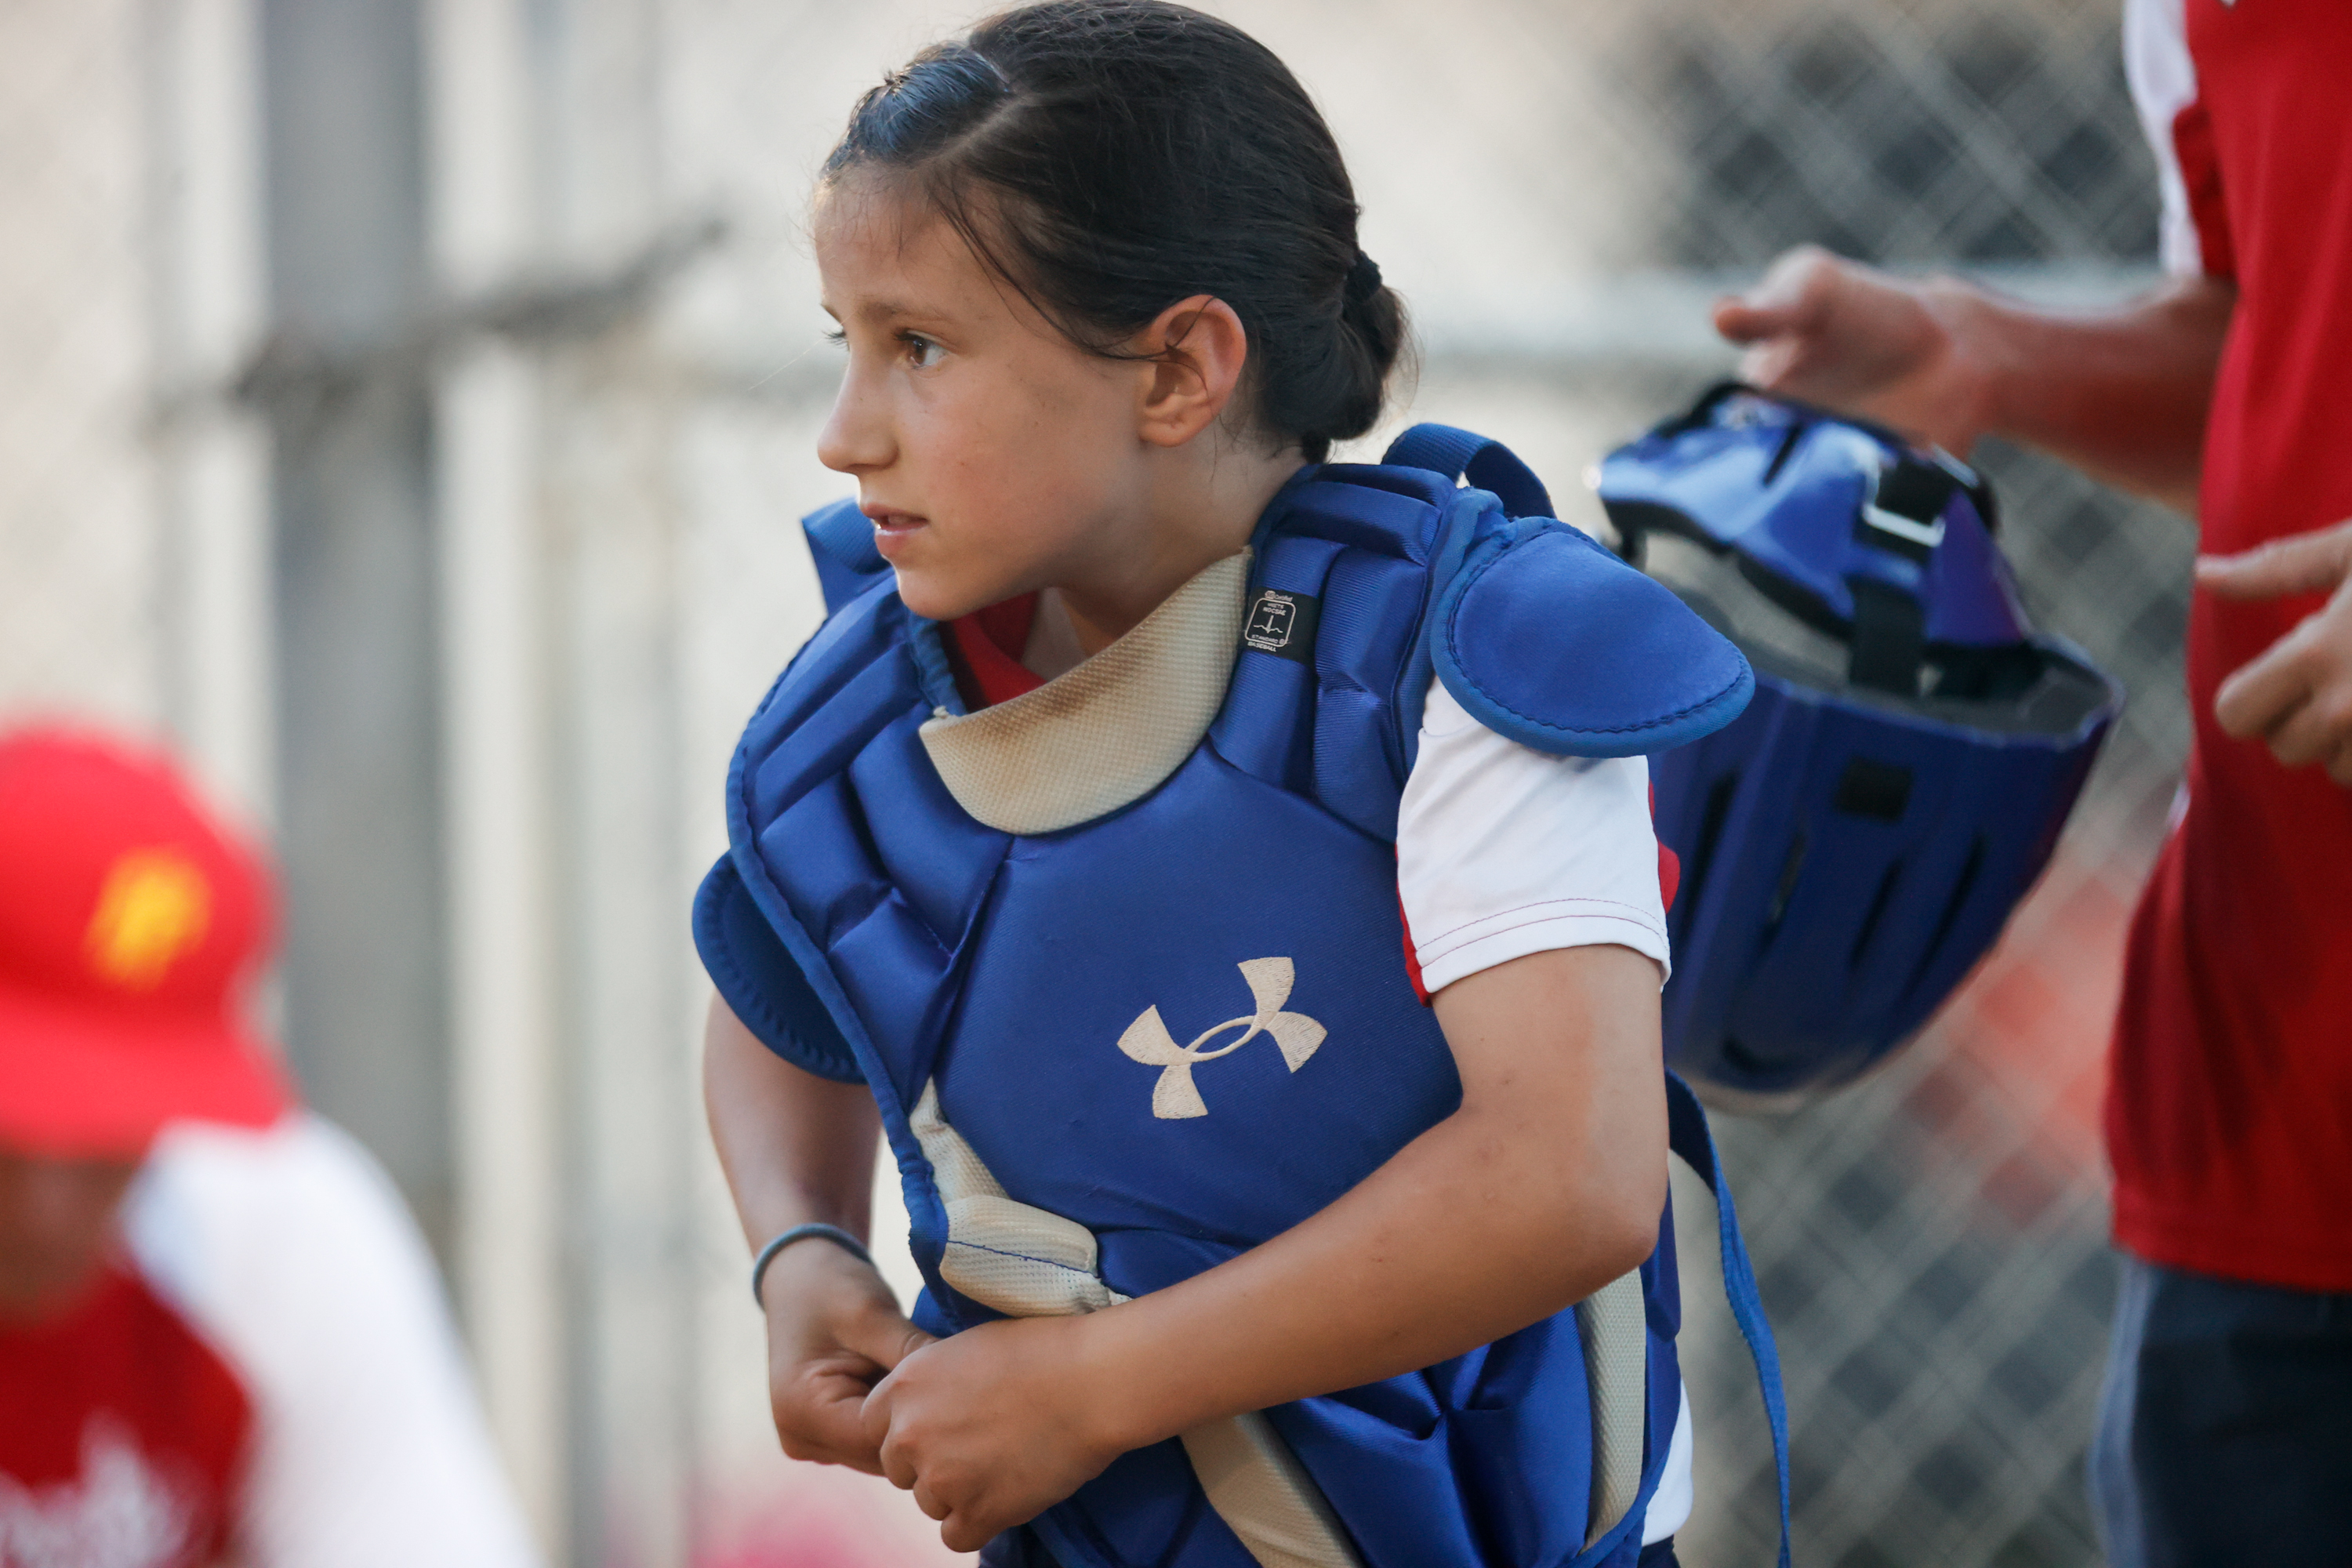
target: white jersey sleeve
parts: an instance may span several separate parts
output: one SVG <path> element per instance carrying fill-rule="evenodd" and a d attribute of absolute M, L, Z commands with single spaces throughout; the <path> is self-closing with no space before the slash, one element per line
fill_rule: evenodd
<path fill-rule="evenodd" d="M 1483 726 L 1439 682 L 1432 680 L 1416 759 L 1402 797 L 1397 841 L 1400 893 L 1411 947 L 1425 991 L 1433 995 L 1455 980 L 1531 952 L 1603 943 L 1624 944 L 1657 961 L 1664 973 L 1670 962 L 1645 759 L 1564 759 L 1536 752 Z"/>
<path fill-rule="evenodd" d="M 2191 210 L 2175 128 L 2181 112 L 2196 102 L 2199 89 L 2186 34 L 2185 0 L 2125 0 L 2123 39 L 2126 71 L 2134 102 L 2158 167 L 2162 206 L 2158 251 L 2164 269 L 2171 275 L 2195 277 L 2207 270 L 2200 238 Z"/>
<path fill-rule="evenodd" d="M 388 1178 L 347 1133 L 300 1112 L 261 1132 L 192 1126 L 172 1130 L 157 1145 L 125 1217 L 128 1241 L 143 1271 L 244 1377 L 255 1403 L 257 1437 L 240 1538 L 243 1560 L 258 1568 L 535 1568 L 540 1560 L 500 1472 L 426 1249 Z"/>

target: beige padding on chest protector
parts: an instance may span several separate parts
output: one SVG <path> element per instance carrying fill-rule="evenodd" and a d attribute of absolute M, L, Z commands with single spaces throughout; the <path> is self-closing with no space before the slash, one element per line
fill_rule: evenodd
<path fill-rule="evenodd" d="M 919 735 L 944 784 L 965 811 L 987 826 L 1013 834 L 1047 834 L 1096 819 L 1138 800 L 1162 783 L 1192 753 L 1221 707 L 1238 651 L 1250 555 L 1245 550 L 1218 562 L 1195 575 L 1124 637 L 1066 673 L 1030 692 L 970 714 L 937 716 L 921 726 Z"/>
<path fill-rule="evenodd" d="M 1576 1314 L 1584 1351 L 1593 1424 L 1593 1478 L 1587 1545 L 1591 1545 L 1624 1517 L 1637 1499 L 1642 1480 L 1646 1410 L 1647 1356 L 1646 1310 L 1639 1271 L 1622 1275 L 1577 1306 Z"/>

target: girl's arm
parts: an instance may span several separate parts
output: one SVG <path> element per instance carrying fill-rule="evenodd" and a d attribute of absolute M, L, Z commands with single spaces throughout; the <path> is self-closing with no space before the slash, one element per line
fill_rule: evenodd
<path fill-rule="evenodd" d="M 1182 1283 L 1087 1317 L 992 1323 L 919 1350 L 876 1389 L 866 1411 L 886 1472 L 940 1521 L 948 1545 L 967 1551 L 1065 1497 L 1118 1456 L 1216 1418 L 1386 1378 L 1455 1356 L 1556 1313 L 1641 1264 L 1654 1248 L 1668 1180 L 1656 963 L 1625 947 L 1591 946 L 1534 953 L 1465 978 L 1441 991 L 1434 1004 L 1463 1081 L 1462 1106 L 1328 1208 L 1260 1247 Z"/>
<path fill-rule="evenodd" d="M 792 1226 L 812 1222 L 835 1225 L 863 1238 L 867 1236 L 879 1116 L 866 1088 L 824 1079 L 785 1061 L 761 1045 L 722 1001 L 714 997 L 706 1027 L 704 1070 L 707 1110 L 719 1154 L 748 1240 L 754 1249 Z M 878 1474 L 877 1446 L 864 1430 L 859 1412 L 874 1384 L 927 1337 L 906 1319 L 879 1273 L 836 1245 L 814 1237 L 787 1247 L 769 1264 L 762 1286 L 768 1325 L 772 1408 L 782 1447 L 793 1458 L 844 1464 Z"/>

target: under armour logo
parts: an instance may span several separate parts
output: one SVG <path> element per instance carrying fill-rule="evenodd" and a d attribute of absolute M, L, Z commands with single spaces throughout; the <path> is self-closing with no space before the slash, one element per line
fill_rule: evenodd
<path fill-rule="evenodd" d="M 1192 1075 L 1195 1065 L 1227 1056 L 1264 1033 L 1274 1038 L 1289 1070 L 1295 1072 L 1309 1059 L 1326 1037 L 1325 1026 L 1307 1016 L 1282 1010 L 1295 982 L 1294 964 L 1286 956 L 1245 961 L 1237 965 L 1256 1003 L 1254 1014 L 1220 1022 L 1181 1047 L 1173 1040 L 1156 1006 L 1150 1007 L 1127 1028 L 1118 1042 L 1120 1051 L 1139 1064 L 1163 1068 L 1153 1091 L 1153 1115 L 1160 1119 L 1195 1119 L 1208 1113 Z M 1213 1049 L 1207 1047 L 1219 1037 L 1235 1029 L 1243 1031 L 1236 1038 Z"/>

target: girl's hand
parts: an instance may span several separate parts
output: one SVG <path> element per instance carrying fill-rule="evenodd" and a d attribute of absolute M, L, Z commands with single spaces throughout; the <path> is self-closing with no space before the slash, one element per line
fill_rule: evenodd
<path fill-rule="evenodd" d="M 882 1459 L 860 1416 L 862 1407 L 877 1382 L 930 1338 L 906 1318 L 877 1271 L 830 1243 L 814 1238 L 783 1248 L 769 1266 L 763 1282 L 769 1336 L 769 1384 L 773 1418 L 783 1450 L 791 1458 L 847 1466 L 873 1474 L 882 1474 Z"/>
<path fill-rule="evenodd" d="M 987 1324 L 915 1350 L 872 1391 L 864 1406 L 865 1433 L 878 1450 L 883 1475 L 911 1493 L 923 1512 L 940 1522 L 942 1542 L 951 1550 L 971 1551 L 1067 1497 L 1132 1445 L 1122 1439 L 1100 1407 L 1104 1396 L 1117 1393 L 1085 1373 L 1079 1347 L 1085 1319 L 1045 1318 Z"/>

